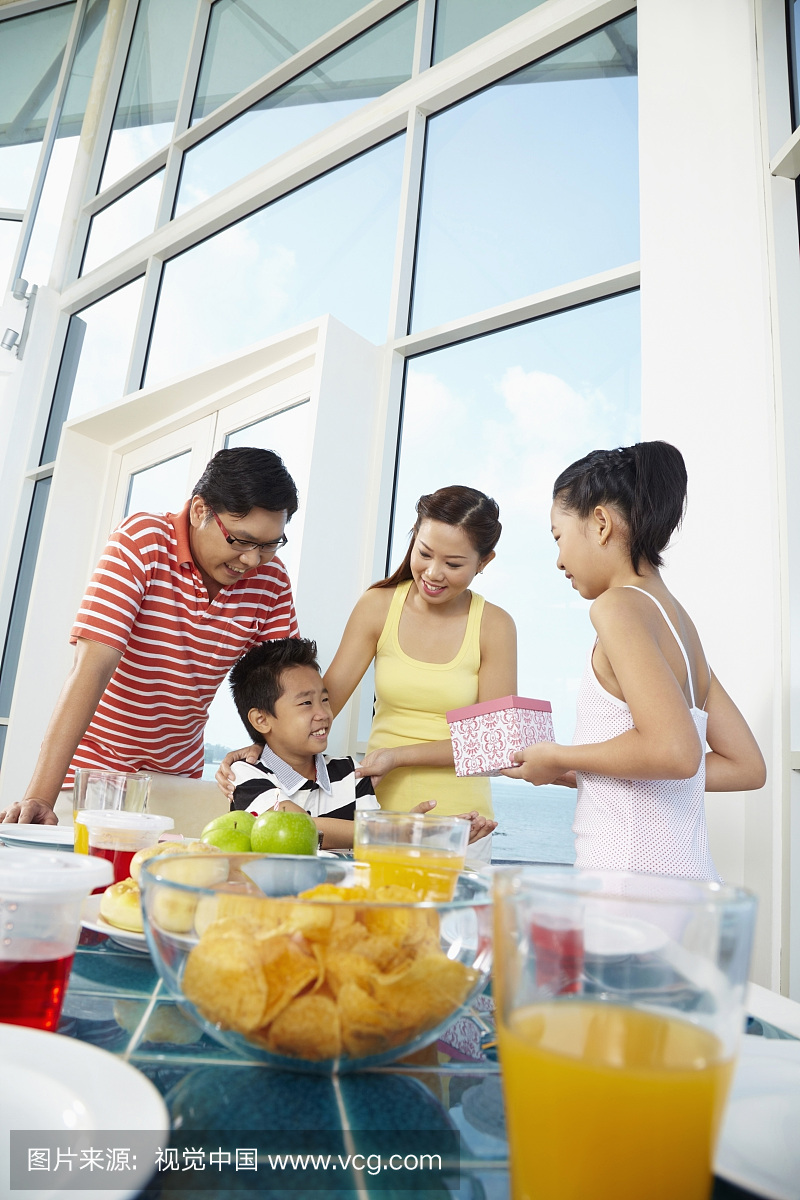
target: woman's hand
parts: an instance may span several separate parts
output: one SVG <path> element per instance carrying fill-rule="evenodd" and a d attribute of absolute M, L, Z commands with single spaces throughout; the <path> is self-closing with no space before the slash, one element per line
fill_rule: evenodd
<path fill-rule="evenodd" d="M 355 772 L 356 778 L 370 777 L 374 789 L 387 774 L 398 766 L 398 757 L 393 748 L 383 748 L 374 751 L 365 756 L 361 763 L 357 765 Z"/>
<path fill-rule="evenodd" d="M 457 814 L 457 819 L 462 819 L 470 822 L 469 845 L 492 833 L 497 826 L 497 822 L 486 817 L 475 811 Z M 425 814 L 436 806 L 435 800 L 421 802 L 409 811 L 413 813 Z"/>
<path fill-rule="evenodd" d="M 507 768 L 501 771 L 502 775 L 510 778 L 523 779 L 532 784 L 538 786 L 560 782 L 568 786 L 575 786 L 565 782 L 571 772 L 565 775 L 564 765 L 559 756 L 565 748 L 553 743 L 546 742 L 535 744 L 514 753 L 514 760 L 521 765 L 514 768 Z"/>
<path fill-rule="evenodd" d="M 487 836 L 493 832 L 497 826 L 497 822 L 482 815 L 476 811 L 458 814 L 458 818 L 470 821 L 470 826 L 469 845 Z"/>
<path fill-rule="evenodd" d="M 436 806 L 436 800 L 430 800 L 428 801 L 422 801 L 410 810 L 411 813 L 420 814 L 424 814 L 428 812 Z"/>
<path fill-rule="evenodd" d="M 253 744 L 245 748 L 229 752 L 220 763 L 215 778 L 218 787 L 229 800 L 232 796 L 235 785 L 235 779 L 231 769 L 233 764 L 237 761 L 245 761 L 253 766 L 257 763 L 264 749 L 264 744 Z"/>

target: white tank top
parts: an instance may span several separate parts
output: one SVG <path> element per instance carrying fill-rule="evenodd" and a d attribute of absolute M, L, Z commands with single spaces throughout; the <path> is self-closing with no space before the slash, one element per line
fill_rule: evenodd
<path fill-rule="evenodd" d="M 576 867 L 607 870 L 627 870 L 720 881 L 709 851 L 704 805 L 705 781 L 705 753 L 698 770 L 692 779 L 660 780 L 634 780 L 578 772 L 578 795 L 573 831 L 576 836 Z M 573 744 L 592 744 L 606 741 L 635 728 L 628 705 L 605 690 L 598 681 L 592 665 L 592 647 L 577 700 L 577 721 Z M 690 711 L 704 750 L 706 745 L 707 713 L 696 706 L 689 659 L 686 650 L 659 600 L 641 588 L 633 588 L 648 596 L 658 607 L 683 654 L 686 663 L 691 704 Z"/>

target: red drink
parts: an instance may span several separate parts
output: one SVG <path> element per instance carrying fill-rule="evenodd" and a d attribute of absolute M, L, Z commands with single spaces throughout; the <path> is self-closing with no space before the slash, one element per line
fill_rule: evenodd
<path fill-rule="evenodd" d="M 535 957 L 536 983 L 537 987 L 546 989 L 553 995 L 576 993 L 580 991 L 580 980 L 584 958 L 583 932 L 580 928 L 552 925 L 542 925 L 534 923 L 531 930 Z"/>
<path fill-rule="evenodd" d="M 47 1030 L 55 1030 L 58 1024 L 74 953 L 61 958 L 31 961 L 14 961 L 0 960 L 0 1021 Z"/>
<path fill-rule="evenodd" d="M 130 850 L 94 846 L 90 844 L 89 854 L 103 858 L 111 862 L 114 870 L 114 882 L 119 882 L 130 877 L 130 867 L 131 861 L 136 851 Z M 94 890 L 93 894 L 105 892 L 106 888 L 102 887 Z"/>

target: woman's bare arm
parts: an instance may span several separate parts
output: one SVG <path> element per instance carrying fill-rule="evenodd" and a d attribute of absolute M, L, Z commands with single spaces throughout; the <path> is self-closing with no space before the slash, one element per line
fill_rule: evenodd
<path fill-rule="evenodd" d="M 340 712 L 351 696 L 366 672 L 375 655 L 393 593 L 392 589 L 372 589 L 363 594 L 355 606 L 346 626 L 338 649 L 324 677 L 334 717 Z"/>
<path fill-rule="evenodd" d="M 489 603 L 484 606 L 480 639 L 481 661 L 478 682 L 478 702 L 497 699 L 517 693 L 517 637 L 515 623 L 509 614 L 497 606 Z"/>
<path fill-rule="evenodd" d="M 706 791 L 735 791 L 754 790 L 763 787 L 766 780 L 766 767 L 759 747 L 746 721 L 713 673 L 706 706 L 708 717 L 707 740 L 710 750 L 706 755 Z"/>

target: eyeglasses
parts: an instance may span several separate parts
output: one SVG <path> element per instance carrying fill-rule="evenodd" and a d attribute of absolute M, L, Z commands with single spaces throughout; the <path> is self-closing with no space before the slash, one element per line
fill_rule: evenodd
<path fill-rule="evenodd" d="M 261 555 L 272 555 L 288 543 L 288 538 L 285 534 L 274 541 L 262 543 L 241 540 L 230 535 L 228 531 L 214 511 L 209 509 L 224 537 L 228 544 L 235 547 L 244 553 L 256 550 Z"/>

